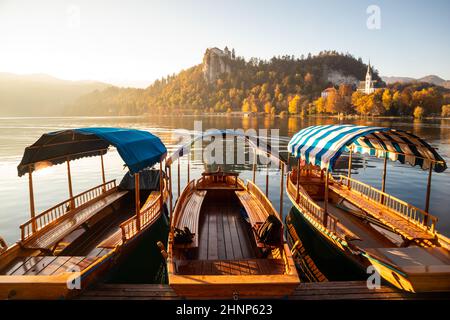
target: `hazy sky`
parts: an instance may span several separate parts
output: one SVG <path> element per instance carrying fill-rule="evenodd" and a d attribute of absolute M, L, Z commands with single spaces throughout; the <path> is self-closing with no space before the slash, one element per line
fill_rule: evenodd
<path fill-rule="evenodd" d="M 275 55 L 292 54 L 297 56 L 329 49 L 352 53 L 366 62 L 369 58 L 382 75 L 390 75 L 419 77 L 430 74 L 435 74 L 450 80 L 450 1 L 420 1 L 402 0 L 380 1 L 373 0 L 287 1 L 241 1 L 188 0 L 142 1 L 134 0 L 122 1 L 0 0 L 0 72 L 25 73 L 46 73 L 60 78 L 74 80 L 85 79 L 98 80 L 121 85 L 147 85 L 157 78 L 200 63 L 205 49 L 214 46 L 235 48 L 237 54 L 246 58 L 252 57 L 269 58 Z M 380 9 L 380 28 L 371 29 L 367 28 L 367 19 L 373 14 L 365 12 L 370 5 L 377 5 Z M 370 20 L 375 28 L 378 20 Z"/>

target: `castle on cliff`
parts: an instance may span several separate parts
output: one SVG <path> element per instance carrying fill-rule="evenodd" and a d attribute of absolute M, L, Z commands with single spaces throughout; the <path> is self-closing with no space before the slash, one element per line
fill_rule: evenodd
<path fill-rule="evenodd" d="M 231 68 L 230 61 L 235 59 L 234 49 L 231 51 L 226 47 L 222 50 L 216 47 L 208 48 L 205 53 L 203 59 L 203 66 L 202 70 L 206 81 L 211 83 L 218 79 L 219 76 L 224 73 L 231 73 Z"/>

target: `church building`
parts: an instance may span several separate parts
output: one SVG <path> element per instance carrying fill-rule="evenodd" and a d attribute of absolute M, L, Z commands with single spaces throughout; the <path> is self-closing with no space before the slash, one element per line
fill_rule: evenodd
<path fill-rule="evenodd" d="M 370 61 L 369 62 L 366 74 L 365 81 L 360 81 L 359 87 L 358 87 L 357 91 L 362 92 L 365 94 L 370 94 L 374 92 L 375 90 L 375 83 L 377 82 L 376 80 L 372 80 L 372 74 L 371 70 Z"/>

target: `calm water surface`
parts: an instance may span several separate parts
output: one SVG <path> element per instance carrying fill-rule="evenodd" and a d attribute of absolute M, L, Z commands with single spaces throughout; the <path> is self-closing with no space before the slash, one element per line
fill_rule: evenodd
<path fill-rule="evenodd" d="M 29 218 L 28 177 L 17 177 L 17 166 L 20 161 L 25 147 L 31 145 L 45 132 L 69 128 L 96 126 L 109 126 L 130 127 L 147 130 L 159 136 L 168 147 L 169 151 L 173 150 L 178 142 L 173 135 L 173 129 L 181 129 L 194 130 L 194 120 L 202 121 L 203 130 L 212 129 L 255 129 L 276 128 L 280 129 L 280 150 L 284 150 L 291 136 L 302 128 L 312 125 L 340 123 L 339 119 L 317 118 L 312 119 L 286 118 L 251 118 L 208 116 L 160 116 L 156 117 L 104 117 L 44 118 L 0 118 L 0 234 L 11 244 L 20 238 L 19 226 Z M 423 138 L 433 145 L 448 163 L 450 154 L 450 120 L 425 121 L 391 120 L 378 119 L 376 120 L 346 120 L 345 123 L 368 125 L 386 126 L 409 131 Z M 424 208 L 427 173 L 419 168 L 390 162 L 388 168 L 387 191 L 392 194 L 421 208 Z M 68 198 L 66 166 L 58 165 L 34 173 L 34 182 L 36 211 L 40 212 Z M 438 231 L 450 236 L 450 170 L 443 173 L 433 173 L 430 211 L 439 218 Z M 87 158 L 71 162 L 74 193 L 78 193 L 101 183 L 100 158 Z M 353 175 L 360 180 L 380 188 L 383 164 L 381 160 L 357 155 L 354 159 Z M 121 179 L 126 172 L 123 168 L 123 162 L 114 149 L 105 156 L 105 167 L 107 179 Z M 277 208 L 279 207 L 279 173 L 270 177 L 269 196 Z M 197 177 L 203 169 L 202 161 L 192 161 L 193 171 L 190 178 Z M 243 179 L 252 179 L 251 164 L 239 167 Z M 257 174 L 257 184 L 264 190 L 265 177 L 263 165 L 258 167 L 261 174 Z M 182 187 L 186 182 L 186 169 L 187 162 L 186 156 L 182 161 L 181 182 Z M 291 206 L 285 195 L 284 200 L 284 215 Z M 338 166 L 345 168 L 347 164 L 342 161 Z"/>

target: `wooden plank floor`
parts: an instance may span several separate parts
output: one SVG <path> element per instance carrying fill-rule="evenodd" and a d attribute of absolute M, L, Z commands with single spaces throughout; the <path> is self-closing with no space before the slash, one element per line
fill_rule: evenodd
<path fill-rule="evenodd" d="M 127 192 L 123 191 L 117 191 L 101 199 L 81 210 L 57 223 L 56 223 L 29 240 L 25 241 L 24 247 L 29 248 L 49 248 L 53 245 L 76 229 L 85 222 L 104 209 L 116 201 L 125 196 Z"/>
<path fill-rule="evenodd" d="M 383 285 L 378 289 L 368 289 L 365 281 L 346 281 L 344 282 L 332 282 L 302 283 L 297 287 L 293 294 L 288 297 L 289 300 L 386 300 L 443 299 L 450 299 L 450 293 L 424 293 L 416 294 L 404 292 L 392 287 Z M 82 293 L 77 299 L 88 300 L 176 300 L 183 298 L 178 296 L 169 285 L 151 284 L 99 284 Z M 205 299 L 214 299 L 214 297 L 209 297 Z"/>
<path fill-rule="evenodd" d="M 255 248 L 250 237 L 249 231 L 245 221 L 241 216 L 239 210 L 239 201 L 232 191 L 225 200 L 215 197 L 206 197 L 200 215 L 199 243 L 197 260 L 243 260 L 256 258 Z"/>
<path fill-rule="evenodd" d="M 409 239 L 432 239 L 436 236 L 425 231 L 418 226 L 410 222 L 406 219 L 395 213 L 385 206 L 368 200 L 349 190 L 339 184 L 335 183 L 330 185 L 330 189 L 351 203 L 369 214 L 402 235 Z"/>
<path fill-rule="evenodd" d="M 91 257 L 73 256 L 35 256 L 33 257 L 27 257 L 17 258 L 8 265 L 0 274 L 7 275 L 54 275 L 62 273 L 68 270 L 73 270 L 74 267 L 79 268 L 81 272 L 99 258 L 96 256 Z"/>
<path fill-rule="evenodd" d="M 384 248 L 394 247 L 397 246 L 393 243 L 386 237 L 368 224 L 349 213 L 344 210 L 337 207 L 333 204 L 329 202 L 328 208 L 329 212 L 333 215 L 338 218 L 341 223 L 353 233 L 358 236 L 362 240 L 355 241 L 355 244 L 362 248 Z M 322 207 L 324 207 L 324 201 L 316 201 Z"/>
<path fill-rule="evenodd" d="M 271 275 L 282 274 L 285 270 L 284 260 L 280 259 L 249 259 L 247 260 L 188 260 L 180 261 L 177 270 L 177 274 L 182 275 Z"/>

